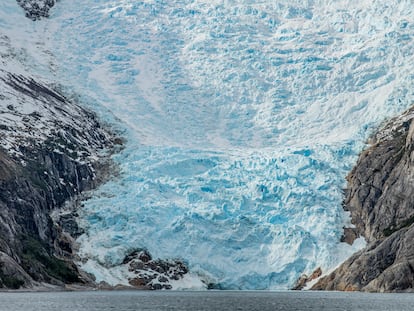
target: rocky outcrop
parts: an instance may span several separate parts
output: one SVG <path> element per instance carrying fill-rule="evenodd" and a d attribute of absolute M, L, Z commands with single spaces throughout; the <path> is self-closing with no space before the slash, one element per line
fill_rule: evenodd
<path fill-rule="evenodd" d="M 308 284 L 308 283 L 313 281 L 320 277 L 322 274 L 322 270 L 319 266 L 317 269 L 315 269 L 313 273 L 309 276 L 305 274 L 302 275 L 297 281 L 292 290 L 301 290 L 305 288 Z"/>
<path fill-rule="evenodd" d="M 128 269 L 132 276 L 128 280 L 130 285 L 136 288 L 143 289 L 157 290 L 164 289 L 172 289 L 171 282 L 180 280 L 189 272 L 187 267 L 182 261 L 176 260 L 164 260 L 158 259 L 154 260 L 150 254 L 145 250 L 136 250 L 125 257 L 123 264 L 128 266 Z"/>
<path fill-rule="evenodd" d="M 73 262 L 74 257 L 72 230 L 75 222 L 65 212 L 61 218 L 61 210 L 71 210 L 69 202 L 75 202 L 81 193 L 94 188 L 107 178 L 106 170 L 111 166 L 109 155 L 119 141 L 115 140 L 112 134 L 101 126 L 94 115 L 68 99 L 55 88 L 46 83 L 23 76 L 0 70 L 0 245 L 0 288 L 29 288 L 39 286 L 46 283 L 61 286 L 73 283 L 92 284 L 91 280 L 79 270 Z"/>
<path fill-rule="evenodd" d="M 392 120 L 372 138 L 370 147 L 361 154 L 355 167 L 347 178 L 348 182 L 344 204 L 345 209 L 351 212 L 352 222 L 356 227 L 348 230 L 347 239 L 350 243 L 356 236 L 363 236 L 368 242 L 367 247 L 355 254 L 329 275 L 321 279 L 313 288 L 317 290 L 321 289 L 334 290 L 395 292 L 396 291 L 414 291 L 414 171 L 414 107 L 401 116 Z"/>
<path fill-rule="evenodd" d="M 26 13 L 26 17 L 27 17 L 35 21 L 43 17 L 48 17 L 49 15 L 49 11 L 55 4 L 57 0 L 17 0 L 17 3 L 24 9 Z"/>

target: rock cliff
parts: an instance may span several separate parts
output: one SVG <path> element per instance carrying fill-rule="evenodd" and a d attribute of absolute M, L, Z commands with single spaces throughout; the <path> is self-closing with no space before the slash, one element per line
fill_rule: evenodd
<path fill-rule="evenodd" d="M 68 99 L 48 84 L 23 76 L 0 70 L 0 230 L 0 288 L 29 288 L 47 284 L 62 286 L 69 283 L 80 283 L 87 284 L 92 281 L 80 272 L 73 263 L 73 236 L 77 223 L 67 215 L 72 212 L 69 202 L 73 202 L 81 192 L 95 188 L 105 177 L 105 168 L 110 166 L 109 153 L 118 141 L 105 129 L 100 125 L 95 116 Z"/>
<path fill-rule="evenodd" d="M 371 146 L 361 154 L 356 165 L 347 178 L 348 182 L 344 204 L 344 208 L 350 212 L 355 228 L 347 228 L 345 240 L 351 243 L 355 237 L 362 236 L 367 240 L 368 244 L 366 248 L 356 253 L 333 272 L 319 281 L 312 289 L 318 290 L 373 291 L 387 292 L 408 291 L 414 290 L 414 148 L 414 107 L 392 120 L 374 136 L 370 142 Z"/>
<path fill-rule="evenodd" d="M 121 142 L 108 130 L 100 124 L 94 114 L 80 107 L 74 100 L 70 100 L 60 91 L 58 86 L 35 75 L 28 61 L 29 46 L 25 49 L 16 47 L 15 42 L 21 40 L 17 32 L 8 31 L 6 27 L 0 30 L 0 288 L 35 288 L 53 285 L 63 287 L 67 284 L 93 284 L 92 280 L 75 266 L 74 236 L 80 233 L 75 221 L 76 211 L 76 201 L 81 193 L 96 187 L 108 176 L 111 163 L 109 156 Z M 55 0 L 17 0 L 18 4 L 26 11 L 26 16 L 34 20 L 48 15 L 48 10 L 55 4 Z"/>

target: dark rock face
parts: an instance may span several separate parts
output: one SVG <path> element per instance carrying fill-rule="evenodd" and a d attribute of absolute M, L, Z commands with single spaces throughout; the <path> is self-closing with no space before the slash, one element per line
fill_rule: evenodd
<path fill-rule="evenodd" d="M 372 146 L 362 153 L 355 167 L 347 178 L 348 182 L 345 201 L 345 209 L 351 211 L 352 221 L 356 228 L 347 230 L 355 233 L 351 239 L 348 231 L 347 237 L 350 242 L 357 236 L 364 236 L 369 244 L 365 249 L 355 254 L 332 273 L 318 282 L 312 289 L 380 291 L 386 292 L 393 291 L 414 291 L 414 158 L 414 107 L 401 116 L 392 120 L 373 138 Z"/>
<path fill-rule="evenodd" d="M 318 267 L 310 276 L 303 274 L 297 281 L 295 285 L 292 289 L 293 290 L 301 290 L 305 288 L 307 284 L 308 283 L 318 278 L 322 275 L 322 271 L 320 267 Z"/>
<path fill-rule="evenodd" d="M 49 15 L 49 11 L 55 4 L 57 0 L 17 0 L 17 2 L 26 12 L 26 17 L 30 18 L 33 20 L 37 20 L 43 17 L 48 17 Z"/>
<path fill-rule="evenodd" d="M 356 226 L 359 233 L 370 242 L 381 238 L 404 225 L 414 214 L 414 202 L 413 198 L 414 190 L 412 182 L 414 176 L 412 152 L 414 148 L 412 142 L 414 128 L 411 124 L 411 119 L 407 120 L 405 118 L 393 120 L 384 131 L 390 128 L 394 129 L 386 136 L 378 139 L 372 147 L 362 153 L 356 166 L 348 177 L 349 189 L 346 196 L 345 203 L 346 208 L 351 211 L 353 222 Z M 412 117 L 410 111 L 405 115 Z"/>
<path fill-rule="evenodd" d="M 0 103 L 0 167 L 0 287 L 10 288 L 31 287 L 44 283 L 60 286 L 72 283 L 92 284 L 90 279 L 79 270 L 73 262 L 74 256 L 72 234 L 78 230 L 68 202 L 74 202 L 82 192 L 93 189 L 105 179 L 105 170 L 109 165 L 109 150 L 114 150 L 113 136 L 100 126 L 94 115 L 68 100 L 61 93 L 44 83 L 22 76 L 0 71 L 1 98 Z M 61 216 L 61 209 L 70 210 Z"/>
<path fill-rule="evenodd" d="M 151 255 L 145 250 L 136 250 L 125 257 L 123 264 L 127 265 L 130 272 L 136 276 L 129 278 L 129 284 L 135 288 L 155 290 L 166 289 L 172 289 L 171 281 L 181 279 L 184 275 L 188 273 L 188 269 L 184 263 L 178 260 L 170 260 L 152 259 Z"/>

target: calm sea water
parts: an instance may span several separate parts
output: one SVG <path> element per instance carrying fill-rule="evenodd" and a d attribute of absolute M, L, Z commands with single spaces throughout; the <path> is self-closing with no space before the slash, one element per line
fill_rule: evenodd
<path fill-rule="evenodd" d="M 414 310 L 414 294 L 375 294 L 353 293 L 323 292 L 276 292 L 234 291 L 182 292 L 170 292 L 125 291 L 121 292 L 77 292 L 35 293 L 0 293 L 0 310 L 17 311 L 43 310 L 98 311 L 116 310 L 118 311 L 137 310 L 258 310 L 262 311 L 269 310 L 281 310 L 285 311 L 302 310 L 335 310 L 348 311 L 355 310 L 364 311 L 369 310 L 382 311 L 397 311 Z"/>

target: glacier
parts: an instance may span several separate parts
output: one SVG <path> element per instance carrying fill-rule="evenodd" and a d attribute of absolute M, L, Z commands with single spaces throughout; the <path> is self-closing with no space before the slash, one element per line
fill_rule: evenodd
<path fill-rule="evenodd" d="M 211 282 L 224 289 L 290 289 L 300 276 L 319 267 L 328 272 L 365 244 L 360 239 L 352 246 L 339 242 L 345 225 L 350 225 L 349 215 L 342 210 L 341 202 L 345 179 L 370 134 L 387 118 L 407 109 L 413 103 L 414 33 L 412 1 L 396 1 L 392 4 L 381 1 L 323 0 L 296 1 L 184 0 L 170 2 L 159 0 L 62 0 L 51 11 L 49 20 L 36 22 L 36 32 L 44 35 L 45 45 L 54 60 L 50 76 L 66 87 L 67 92 L 78 93 L 85 105 L 97 112 L 102 119 L 123 131 L 127 141 L 125 149 L 114 157 L 121 169 L 121 176 L 104 185 L 83 203 L 79 221 L 86 232 L 78 240 L 82 268 L 110 284 L 125 283 L 128 273 L 120 267 L 125 254 L 136 248 L 146 248 L 154 257 L 183 259 L 192 272 L 191 279 L 176 284 L 176 288 L 202 287 Z"/>

